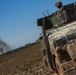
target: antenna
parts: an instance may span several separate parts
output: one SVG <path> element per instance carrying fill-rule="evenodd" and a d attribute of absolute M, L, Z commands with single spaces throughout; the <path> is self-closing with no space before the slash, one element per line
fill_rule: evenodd
<path fill-rule="evenodd" d="M 47 13 L 49 16 L 49 11 L 47 9 Z"/>
<path fill-rule="evenodd" d="M 45 17 L 46 17 L 45 13 L 43 12 L 42 12 Z"/>
<path fill-rule="evenodd" d="M 47 10 L 47 11 L 42 12 L 45 17 L 49 15 L 49 11 Z M 47 13 L 45 14 L 45 13 Z M 46 14 L 47 14 L 47 15 Z"/>

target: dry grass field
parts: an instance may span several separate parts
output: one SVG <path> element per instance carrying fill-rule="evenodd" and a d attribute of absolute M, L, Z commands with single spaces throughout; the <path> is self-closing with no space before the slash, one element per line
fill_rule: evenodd
<path fill-rule="evenodd" d="M 41 68 L 43 67 L 42 60 L 43 56 L 42 52 L 38 50 L 38 45 L 36 44 L 35 44 L 25 47 L 20 48 L 15 51 L 9 53 L 2 56 L 0 56 L 0 75 L 44 75 L 42 72 L 43 69 Z"/>

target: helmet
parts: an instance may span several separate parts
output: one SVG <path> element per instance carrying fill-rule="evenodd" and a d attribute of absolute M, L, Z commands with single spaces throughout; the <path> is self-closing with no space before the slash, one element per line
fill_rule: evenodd
<path fill-rule="evenodd" d="M 61 8 L 62 6 L 62 2 L 61 1 L 57 1 L 55 4 L 55 5 L 57 8 Z"/>

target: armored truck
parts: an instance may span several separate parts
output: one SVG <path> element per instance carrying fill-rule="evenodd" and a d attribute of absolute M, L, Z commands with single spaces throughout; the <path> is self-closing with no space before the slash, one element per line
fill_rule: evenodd
<path fill-rule="evenodd" d="M 58 74 L 59 75 L 76 75 L 76 2 L 66 5 L 62 5 L 62 2 L 61 1 L 57 1 L 59 2 L 55 2 L 57 3 L 55 4 L 58 9 L 57 11 L 49 15 L 38 19 L 37 22 L 38 26 L 41 26 L 42 30 L 42 34 L 41 34 L 39 39 L 40 49 L 43 51 L 44 55 L 43 60 L 45 69 L 51 74 L 55 73 L 54 72 Z"/>

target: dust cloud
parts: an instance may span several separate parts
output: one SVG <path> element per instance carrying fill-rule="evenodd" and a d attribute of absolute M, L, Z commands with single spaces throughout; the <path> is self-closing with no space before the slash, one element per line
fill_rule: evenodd
<path fill-rule="evenodd" d="M 0 40 L 0 55 L 2 55 L 10 51 L 10 48 L 6 42 L 4 42 L 1 38 Z"/>

